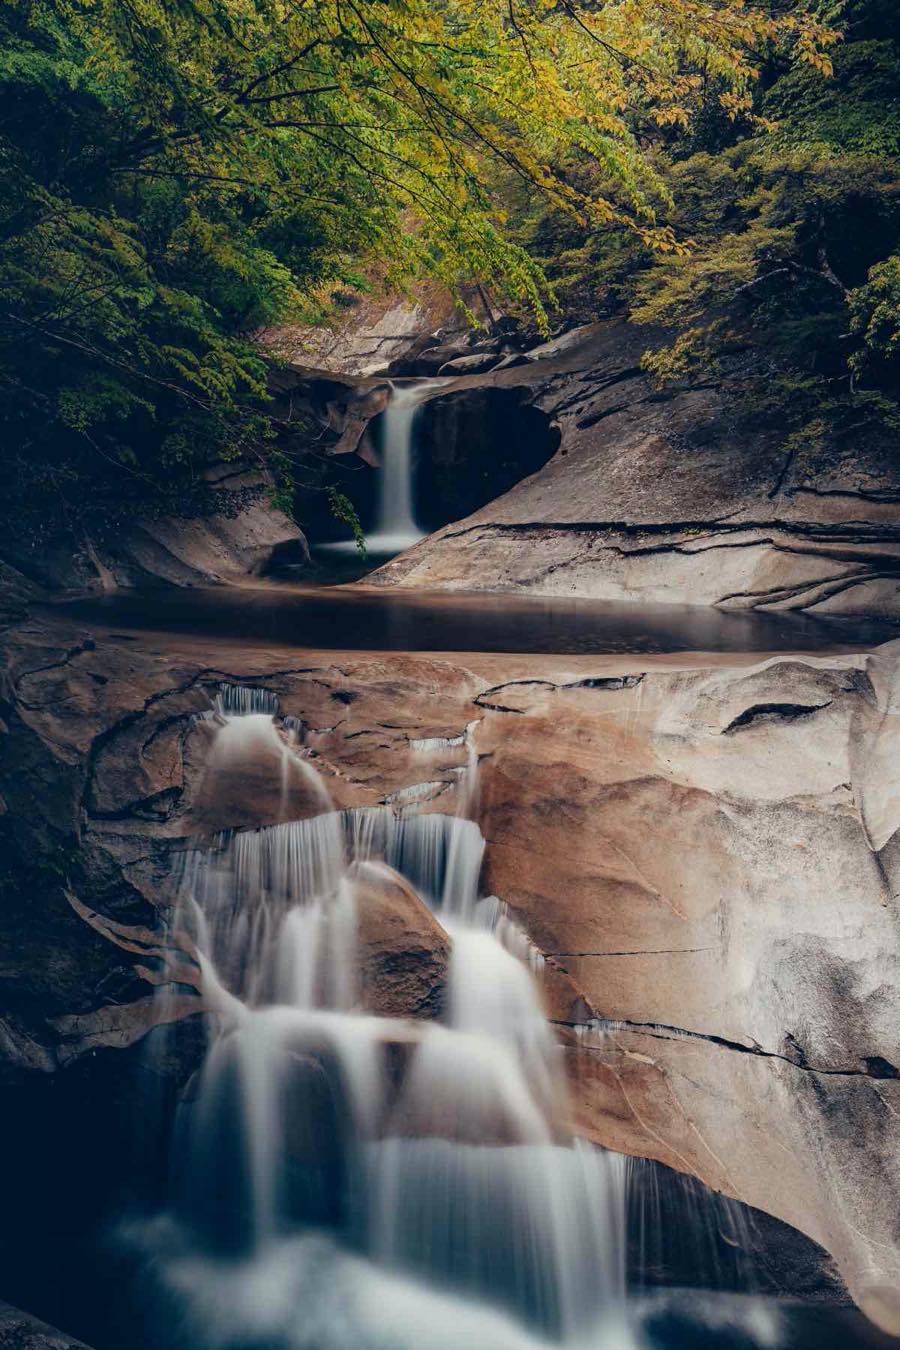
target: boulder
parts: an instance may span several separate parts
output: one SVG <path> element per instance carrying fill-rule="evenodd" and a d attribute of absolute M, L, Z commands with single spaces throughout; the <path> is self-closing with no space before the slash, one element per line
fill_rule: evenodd
<path fill-rule="evenodd" d="M 355 885 L 358 910 L 358 950 L 363 1003 L 367 1010 L 380 1016 L 395 1017 L 437 1017 L 443 1008 L 450 943 L 446 933 L 410 885 L 402 877 L 386 866 L 367 863 L 359 869 Z"/>
<path fill-rule="evenodd" d="M 333 808 L 331 797 L 289 733 L 264 714 L 225 721 L 205 720 L 195 727 L 194 734 L 207 742 L 193 747 L 191 754 L 203 767 L 191 800 L 191 823 L 196 830 L 209 834 L 225 829 L 245 829 L 305 818 Z"/>
<path fill-rule="evenodd" d="M 419 377 L 436 375 L 443 366 L 453 360 L 464 358 L 470 354 L 470 350 L 465 341 L 461 340 L 456 342 L 437 346 L 425 349 L 413 360 L 407 363 L 409 369 L 405 372 L 410 375 Z"/>
<path fill-rule="evenodd" d="M 524 352 L 520 351 L 514 351 L 506 354 L 491 368 L 495 371 L 503 371 L 509 369 L 513 369 L 529 363 L 530 356 Z"/>

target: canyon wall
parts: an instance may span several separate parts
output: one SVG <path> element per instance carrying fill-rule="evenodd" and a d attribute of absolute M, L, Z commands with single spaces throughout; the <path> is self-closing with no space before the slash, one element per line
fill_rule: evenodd
<path fill-rule="evenodd" d="M 221 682 L 267 687 L 301 732 L 303 760 L 319 774 L 335 805 L 455 812 L 472 756 L 480 763 L 476 813 L 487 842 L 485 887 L 503 899 L 546 958 L 545 999 L 566 1048 L 578 1130 L 600 1144 L 664 1162 L 787 1222 L 830 1251 L 854 1298 L 883 1327 L 900 1332 L 897 1235 L 900 971 L 898 815 L 900 811 L 900 645 L 861 655 L 768 658 L 346 656 L 221 644 L 205 652 L 186 639 L 93 634 L 33 619 L 9 633 L 5 644 L 3 770 L 6 840 L 19 851 L 23 886 L 11 892 L 3 911 L 3 1077 L 21 1103 L 24 1084 L 85 1079 L 101 1112 L 95 1075 L 140 1041 L 159 1018 L 174 1019 L 185 1033 L 169 1063 L 152 1071 L 182 1082 L 197 1059 L 190 1029 L 202 1026 L 201 980 L 189 948 L 163 936 L 161 915 L 171 901 L 173 855 L 196 834 L 316 814 L 323 802 L 306 771 L 284 783 L 278 737 L 252 753 L 241 771 L 211 784 L 209 707 Z M 409 948 L 440 968 L 432 937 L 415 934 L 402 904 L 402 932 L 392 929 L 391 969 Z M 428 990 L 400 978 L 393 1011 L 428 1012 Z M 376 973 L 384 940 L 375 922 L 365 946 Z M 168 983 L 175 996 L 162 1002 L 152 994 Z"/>
<path fill-rule="evenodd" d="M 326 540 L 340 533 L 323 487 L 335 483 L 352 498 L 365 521 L 371 513 L 378 457 L 371 431 L 388 398 L 390 355 L 401 376 L 414 370 L 434 376 L 440 367 L 430 353 L 474 352 L 451 362 L 422 409 L 415 468 L 422 528 L 441 528 L 367 578 L 373 584 L 418 588 L 505 591 L 639 603 L 668 603 L 770 611 L 801 610 L 828 616 L 900 616 L 900 483 L 894 454 L 859 437 L 841 456 L 812 457 L 739 417 L 729 383 L 720 378 L 659 389 L 640 366 L 659 334 L 622 321 L 587 324 L 536 347 L 526 334 L 470 342 L 446 295 L 406 303 L 382 297 L 330 336 L 269 335 L 276 350 L 296 363 L 273 365 L 270 380 L 282 451 L 303 466 L 295 508 L 304 527 Z M 95 538 L 9 538 L 0 544 L 0 560 L 31 584 L 54 592 L 164 583 L 182 586 L 236 581 L 285 564 L 304 569 L 309 558 L 303 531 L 272 504 L 271 481 L 252 464 L 214 465 L 176 514 L 129 512 Z"/>
<path fill-rule="evenodd" d="M 28 599 L 65 592 L 108 591 L 121 587 L 186 586 L 241 582 L 278 564 L 303 563 L 309 557 L 305 539 L 299 527 L 272 502 L 274 482 L 268 473 L 245 461 L 230 461 L 209 466 L 192 490 L 183 490 L 180 509 L 145 511 L 138 500 L 130 506 L 123 499 L 119 519 L 109 519 L 101 532 L 49 535 L 30 533 L 20 538 L 13 529 L 0 543 L 0 615 L 19 590 Z"/>

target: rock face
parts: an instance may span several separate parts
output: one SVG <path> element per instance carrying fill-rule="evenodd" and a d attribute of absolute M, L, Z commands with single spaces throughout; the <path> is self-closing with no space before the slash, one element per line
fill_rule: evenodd
<path fill-rule="evenodd" d="M 449 939 L 416 893 L 403 879 L 388 868 L 368 865 L 357 880 L 356 892 L 359 920 L 358 944 L 364 1007 L 375 1015 L 391 1017 L 436 1017 L 444 1006 Z"/>
<path fill-rule="evenodd" d="M 414 483 L 417 519 L 422 529 L 438 528 L 448 520 L 464 517 L 504 493 L 524 477 L 541 469 L 559 448 L 559 428 L 529 401 L 528 389 L 484 386 L 456 391 L 451 384 L 423 403 L 416 420 L 414 444 Z"/>
<path fill-rule="evenodd" d="M 501 897 L 547 959 L 546 1002 L 567 1047 L 577 1129 L 594 1141 L 671 1166 L 799 1228 L 831 1253 L 853 1296 L 881 1327 L 900 1332 L 900 1254 L 897 1241 L 900 976 L 900 850 L 900 645 L 867 654 L 711 661 L 672 657 L 476 657 L 451 660 L 216 648 L 214 657 L 174 638 L 99 636 L 32 621 L 8 634 L 4 678 L 6 837 L 28 863 L 25 891 L 13 893 L 2 914 L 3 1069 L 19 1104 L 24 1083 L 73 1080 L 83 1068 L 120 1063 L 164 1011 L 186 1030 L 202 1021 L 203 1006 L 186 952 L 163 946 L 159 915 L 170 899 L 170 856 L 196 828 L 200 801 L 205 831 L 227 823 L 213 808 L 235 812 L 235 791 L 210 796 L 206 783 L 208 732 L 197 720 L 222 681 L 268 688 L 302 728 L 303 753 L 337 804 L 454 811 L 470 753 L 480 758 L 479 820 L 487 842 L 485 889 Z M 363 927 L 364 960 L 390 1011 L 429 1016 L 439 1005 L 446 940 L 401 884 L 381 876 Z M 257 823 L 280 818 L 284 801 L 251 782 Z M 178 997 L 161 1004 L 150 997 L 158 984 L 177 978 Z M 182 1081 L 190 1052 L 166 1073 Z M 291 812 L 321 809 L 301 794 Z"/>
<path fill-rule="evenodd" d="M 666 392 L 655 389 L 640 368 L 641 355 L 656 335 L 624 323 L 593 324 L 529 353 L 524 365 L 458 379 L 454 388 L 519 387 L 561 430 L 560 448 L 547 466 L 468 518 L 450 525 L 382 569 L 371 580 L 405 586 L 508 590 L 619 600 L 770 609 L 805 609 L 830 615 L 900 614 L 900 477 L 894 457 L 859 448 L 811 471 L 774 436 L 735 431 L 732 415 L 718 388 L 708 383 Z"/>
<path fill-rule="evenodd" d="M 275 508 L 270 499 L 271 484 L 261 473 L 244 465 L 224 464 L 206 474 L 212 489 L 212 500 L 200 515 L 183 518 L 168 516 L 153 520 L 137 521 L 132 529 L 123 533 L 109 552 L 109 580 L 117 585 L 139 585 L 145 580 L 161 580 L 180 585 L 239 580 L 266 572 L 275 562 L 303 562 L 308 556 L 303 534 L 284 513 Z"/>
<path fill-rule="evenodd" d="M 417 522 L 422 529 L 436 529 L 485 505 L 546 464 L 559 446 L 559 428 L 533 403 L 528 385 L 476 384 L 449 378 L 438 381 L 417 412 L 413 447 L 413 492 Z M 382 418 L 390 393 L 390 381 L 324 373 L 293 366 L 273 370 L 270 380 L 286 453 L 298 460 L 314 450 L 313 461 L 307 460 L 303 477 L 315 481 L 316 467 L 328 459 L 331 478 L 349 495 L 365 527 L 374 523 L 379 493 L 377 469 L 383 443 Z M 301 490 L 298 496 L 298 512 L 313 543 L 348 533 L 334 518 L 325 492 Z M 416 365 L 420 376 L 433 375 L 452 347 L 424 353 Z M 496 352 L 471 359 L 495 363 Z"/>
<path fill-rule="evenodd" d="M 296 525 L 270 502 L 271 484 L 261 472 L 243 462 L 217 464 L 207 471 L 205 490 L 198 494 L 195 511 L 179 515 L 136 515 L 128 524 L 118 527 L 108 538 L 42 540 L 26 545 L 6 540 L 0 543 L 8 576 L 0 575 L 0 590 L 9 595 L 18 587 L 46 588 L 54 593 L 164 584 L 183 586 L 238 581 L 266 571 L 276 563 L 301 563 L 309 557 L 305 538 Z"/>
<path fill-rule="evenodd" d="M 84 1344 L 13 1308 L 0 1304 L 0 1345 L 5 1350 L 90 1350 Z"/>
<path fill-rule="evenodd" d="M 426 348 L 455 336 L 463 342 L 467 335 L 467 325 L 448 291 L 435 284 L 420 283 L 409 297 L 399 298 L 395 292 L 375 286 L 371 294 L 363 297 L 356 296 L 345 308 L 336 310 L 330 322 L 321 327 L 272 329 L 261 335 L 261 344 L 275 355 L 294 363 L 338 374 L 367 376 L 383 371 L 393 362 L 403 363 L 405 373 L 417 373 L 406 368 Z M 477 297 L 469 297 L 477 308 Z"/>

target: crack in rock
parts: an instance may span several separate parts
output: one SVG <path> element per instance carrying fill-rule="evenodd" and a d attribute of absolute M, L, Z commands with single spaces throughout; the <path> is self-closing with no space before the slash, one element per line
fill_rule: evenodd
<path fill-rule="evenodd" d="M 803 1050 L 789 1033 L 785 1037 L 794 1050 L 794 1056 L 769 1050 L 755 1043 L 749 1046 L 715 1034 L 698 1032 L 667 1024 L 619 1019 L 596 1018 L 586 1022 L 577 1022 L 554 1019 L 556 1025 L 566 1026 L 574 1030 L 615 1033 L 620 1032 L 644 1035 L 657 1039 L 673 1041 L 684 1040 L 705 1042 L 730 1051 L 760 1058 L 775 1059 L 801 1071 L 825 1076 L 858 1077 L 882 1080 L 900 1079 L 900 1069 L 881 1056 L 860 1056 L 856 1067 L 831 1067 L 809 1064 Z"/>
<path fill-rule="evenodd" d="M 612 677 L 590 677 L 571 682 L 557 687 L 565 689 L 605 689 L 614 690 L 637 687 L 643 680 L 645 676 L 641 673 Z"/>
<path fill-rule="evenodd" d="M 559 417 L 567 413 L 571 415 L 609 389 L 635 379 L 646 378 L 646 372 L 639 366 L 632 366 L 605 377 L 598 378 L 595 374 L 589 373 L 578 381 L 579 387 L 570 397 L 559 402 L 551 403 L 547 411 L 552 416 Z M 617 406 L 621 409 L 631 405 L 627 402 Z"/>
<path fill-rule="evenodd" d="M 621 957 L 646 956 L 665 954 L 692 954 L 719 950 L 718 946 L 707 946 L 696 948 L 650 949 L 643 949 L 616 951 L 547 951 L 543 953 L 545 957 L 564 958 Z"/>
<path fill-rule="evenodd" d="M 95 650 L 96 644 L 93 638 L 87 638 L 66 650 L 60 659 L 36 667 L 21 671 L 16 677 L 13 685 L 15 696 L 15 701 L 22 707 L 29 711 L 41 711 L 45 704 L 32 704 L 20 694 L 20 686 L 24 681 L 47 672 L 63 668 L 69 664 L 78 656 Z"/>
<path fill-rule="evenodd" d="M 659 522 L 640 522 L 624 520 L 526 521 L 515 522 L 485 521 L 444 532 L 442 538 L 455 538 L 479 531 L 485 532 L 533 534 L 572 533 L 618 533 L 630 537 L 689 534 L 697 531 L 748 532 L 756 530 L 770 531 L 776 529 L 786 534 L 825 541 L 894 542 L 900 540 L 900 524 L 874 524 L 870 521 L 846 521 L 832 525 L 821 522 L 800 522 L 771 517 L 765 520 L 751 519 L 733 520 L 741 512 L 739 508 L 720 517 Z"/>
<path fill-rule="evenodd" d="M 504 704 L 486 701 L 491 697 L 508 689 L 518 687 L 541 687 L 553 692 L 571 689 L 593 689 L 616 690 L 635 687 L 641 683 L 644 678 L 643 673 L 606 677 L 588 677 L 560 684 L 549 680 L 537 678 L 526 678 L 508 681 L 489 688 L 477 695 L 473 701 L 477 706 L 496 711 L 523 714 L 525 710 Z"/>

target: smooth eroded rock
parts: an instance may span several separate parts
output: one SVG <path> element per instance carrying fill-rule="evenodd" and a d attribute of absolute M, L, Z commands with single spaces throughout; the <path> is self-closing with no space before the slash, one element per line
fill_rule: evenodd
<path fill-rule="evenodd" d="M 897 1246 L 900 972 L 896 901 L 900 880 L 894 776 L 883 767 L 900 761 L 900 646 L 891 643 L 869 654 L 761 657 L 457 657 L 257 651 L 219 643 L 213 660 L 188 639 L 79 640 L 63 626 L 32 623 L 6 640 L 7 762 L 20 766 L 10 779 L 9 815 L 37 857 L 64 841 L 77 908 L 52 886 L 28 889 L 29 922 L 10 930 L 20 971 L 6 1052 L 17 1074 L 56 1076 L 149 1029 L 158 961 L 185 962 L 186 952 L 154 953 L 153 905 L 165 906 L 172 878 L 164 863 L 192 830 L 190 807 L 203 770 L 202 755 L 175 754 L 167 732 L 188 720 L 224 678 L 275 692 L 282 713 L 303 724 L 304 753 L 340 804 L 438 811 L 475 810 L 487 843 L 483 890 L 498 895 L 547 960 L 547 1005 L 563 1040 L 578 1131 L 607 1147 L 660 1161 L 799 1229 L 831 1253 L 852 1294 L 879 1325 L 896 1330 Z M 378 876 L 375 903 L 361 899 L 361 958 L 380 1010 L 421 1017 L 437 1006 L 445 956 L 444 936 L 422 905 L 395 879 Z M 71 957 L 65 980 L 32 947 L 56 930 Z M 182 1026 L 203 1006 L 185 984 Z M 267 792 L 279 791 L 280 750 L 272 757 Z M 466 768 L 480 763 L 478 795 L 465 789 Z M 163 812 L 159 796 L 173 773 L 173 797 Z M 136 794 L 133 774 L 139 762 L 148 777 Z M 83 926 L 84 949 L 68 935 Z"/>
<path fill-rule="evenodd" d="M 380 1016 L 397 1017 L 438 1017 L 444 1007 L 448 959 L 450 944 L 446 933 L 410 885 L 390 868 L 377 864 L 364 864 L 358 868 L 355 880 L 358 920 L 358 953 L 363 1003 L 367 1010 Z"/>
<path fill-rule="evenodd" d="M 559 450 L 543 468 L 379 570 L 372 579 L 387 585 L 527 592 L 627 602 L 673 603 L 767 610 L 796 609 L 831 615 L 900 615 L 900 477 L 892 452 L 861 437 L 842 455 L 811 468 L 772 432 L 736 428 L 724 383 L 657 389 L 641 365 L 642 354 L 659 339 L 655 331 L 617 321 L 586 325 L 530 351 L 525 365 L 457 376 L 461 388 L 529 387 L 531 402 L 562 429 Z"/>

